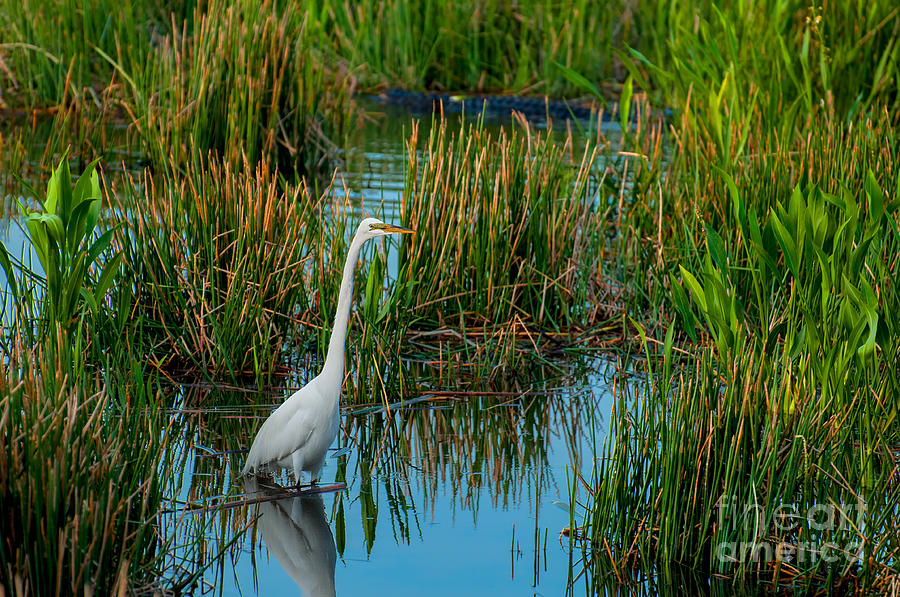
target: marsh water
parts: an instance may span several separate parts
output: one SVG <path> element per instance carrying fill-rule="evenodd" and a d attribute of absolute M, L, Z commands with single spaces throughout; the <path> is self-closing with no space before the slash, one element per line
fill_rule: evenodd
<path fill-rule="evenodd" d="M 617 367 L 603 359 L 572 354 L 472 380 L 446 362 L 410 354 L 403 366 L 434 391 L 404 398 L 373 397 L 370 405 L 345 407 L 341 431 L 320 478 L 321 495 L 276 499 L 292 481 L 286 474 L 269 481 L 242 481 L 237 474 L 254 429 L 283 399 L 315 374 L 315 363 L 307 358 L 308 367 L 296 367 L 274 387 L 247 389 L 200 383 L 173 387 L 176 424 L 171 431 L 183 436 L 162 474 L 172 481 L 166 518 L 160 526 L 161 548 L 169 551 L 171 576 L 193 594 L 250 595 L 458 595 L 462 594 L 547 595 L 585 592 L 578 562 L 563 534 L 572 524 L 569 505 L 585 496 L 579 476 L 590 477 L 595 447 L 602 445 Z M 362 127 L 337 176 L 350 194 L 355 209 L 396 221 L 403 188 L 407 136 L 413 125 L 413 115 L 374 105 L 369 110 L 380 113 Z M 24 246 L 24 238 L 13 223 L 3 234 L 7 247 Z M 388 270 L 396 271 L 396 251 L 387 246 Z M 427 138 L 428 117 L 422 119 L 420 138 Z"/>

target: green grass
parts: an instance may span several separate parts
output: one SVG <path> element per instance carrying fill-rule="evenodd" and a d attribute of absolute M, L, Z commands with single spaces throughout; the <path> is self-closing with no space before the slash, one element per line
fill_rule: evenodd
<path fill-rule="evenodd" d="M 145 150 L 159 167 L 166 168 L 189 161 L 197 150 L 203 155 L 212 150 L 236 167 L 246 160 L 251 164 L 264 161 L 271 169 L 277 166 L 285 176 L 316 174 L 327 168 L 335 142 L 341 143 L 341 135 L 352 118 L 348 76 L 322 58 L 322 41 L 314 20 L 301 10 L 291 10 L 275 2 L 213 2 L 194 9 L 192 16 L 176 24 L 155 50 L 155 60 L 131 75 L 128 101 L 134 106 L 133 125 Z"/>
<path fill-rule="evenodd" d="M 164 547 L 155 531 L 156 516 L 161 508 L 166 468 L 159 463 L 166 448 L 165 421 L 159 406 L 152 401 L 151 385 L 140 378 L 110 373 L 120 383 L 129 383 L 128 399 L 117 391 L 104 390 L 95 378 L 70 361 L 68 350 L 56 350 L 54 345 L 65 346 L 68 341 L 60 329 L 51 342 L 33 354 L 31 346 L 13 345 L 2 350 L 4 370 L 0 387 L 0 500 L 3 504 L 0 547 L 0 577 L 4 586 L 17 593 L 81 593 L 87 590 L 110 593 L 154 582 L 162 566 Z M 141 365 L 117 363 L 120 371 Z"/>
<path fill-rule="evenodd" d="M 453 134 L 437 119 L 426 140 L 411 132 L 400 222 L 419 231 L 399 244 L 399 275 L 385 282 L 386 252 L 376 249 L 360 273 L 346 397 L 349 403 L 387 403 L 421 391 L 410 355 L 441 364 L 439 384 L 522 376 L 529 358 L 545 362 L 550 347 L 595 342 L 615 327 L 616 345 L 648 352 L 647 383 L 618 403 L 586 506 L 581 545 L 589 570 L 678 566 L 741 579 L 858 584 L 884 591 L 897 576 L 898 309 L 898 72 L 899 11 L 891 2 L 811 4 L 797 0 L 745 3 L 427 2 L 306 3 L 291 10 L 277 1 L 127 6 L 33 0 L 0 8 L 0 108 L 33 118 L 2 138 L 3 183 L 14 199 L 23 193 L 6 169 L 34 182 L 72 146 L 74 172 L 99 155 L 107 166 L 117 161 L 122 125 L 129 159 L 147 159 L 153 169 L 131 179 L 103 170 L 105 210 L 98 214 L 96 234 L 77 217 L 60 218 L 67 234 L 54 263 L 49 241 L 59 210 L 45 201 L 31 229 L 50 269 L 47 279 L 6 272 L 18 282 L 17 327 L 3 330 L 3 492 L 17 516 L 4 518 L 3 583 L 20 577 L 39 593 L 46 578 L 63 593 L 152 578 L 163 549 L 128 512 L 159 510 L 161 451 L 137 452 L 135 437 L 157 437 L 164 426 L 144 375 L 252 376 L 259 385 L 289 361 L 314 371 L 329 331 L 354 206 L 329 175 L 356 114 L 351 92 L 397 85 L 412 89 L 600 95 L 622 87 L 635 123 L 614 146 L 600 133 L 585 147 L 518 125 L 497 133 L 475 122 Z M 785 502 L 800 508 L 866 499 L 865 525 L 836 534 L 804 522 L 789 531 L 766 525 L 767 538 L 791 542 L 865 539 L 865 561 L 847 568 L 820 561 L 792 569 L 718 560 L 715 547 L 748 539 L 748 526 L 720 518 L 721 497 L 759 505 L 765 521 Z M 466 412 L 460 447 L 476 442 L 504 421 L 479 426 L 478 412 Z M 45 513 L 61 521 L 62 543 L 40 534 L 36 522 Z M 50 113 L 52 132 L 35 158 L 35 120 Z M 107 225 L 119 225 L 107 256 L 89 252 Z M 28 507 L 39 486 L 46 486 L 44 511 Z M 105 263 L 115 272 L 114 292 L 103 291 Z M 134 415 L 129 402 L 152 411 L 146 421 Z M 66 490 L 92 495 L 83 509 Z M 694 361 L 674 361 L 676 351 L 694 354 Z M 111 526 L 98 523 L 100 510 L 110 512 Z"/>
<path fill-rule="evenodd" d="M 283 347 L 290 342 L 295 312 L 310 308 L 306 272 L 309 246 L 316 231 L 302 220 L 307 212 L 320 213 L 318 201 L 303 184 L 281 192 L 270 172 L 261 164 L 253 174 L 233 170 L 226 162 L 199 160 L 189 166 L 187 177 L 181 181 L 147 175 L 137 181 L 130 180 L 114 199 L 121 219 L 117 242 L 123 252 L 123 273 L 113 298 L 120 314 L 133 321 L 127 326 L 142 325 L 142 332 L 138 337 L 149 363 L 173 374 L 268 375 L 280 365 Z"/>
<path fill-rule="evenodd" d="M 674 569 L 678 567 L 748 581 L 754 579 L 797 586 L 857 586 L 870 591 L 885 590 L 897 572 L 896 510 L 900 494 L 896 481 L 896 427 L 875 396 L 896 394 L 898 380 L 889 374 L 872 387 L 850 382 L 844 394 L 850 405 L 838 409 L 839 399 L 817 392 L 818 379 L 810 358 L 791 359 L 786 349 L 780 347 L 768 354 L 749 349 L 726 360 L 715 357 L 712 349 L 701 352 L 694 363 L 667 375 L 672 363 L 660 361 L 654 377 L 632 394 L 624 385 L 611 419 L 609 441 L 601 448 L 585 517 L 581 544 L 587 568 L 599 581 L 609 569 L 626 572 L 632 567 Z M 739 553 L 740 546 L 755 543 L 771 546 L 782 544 L 804 552 L 805 559 L 779 562 L 771 555 L 758 563 Z M 829 544 L 854 551 L 861 546 L 860 559 L 839 557 L 833 563 L 811 552 Z M 823 524 L 825 509 L 831 508 L 836 524 Z M 778 518 L 788 512 L 796 517 L 786 521 Z"/>
<path fill-rule="evenodd" d="M 597 171 L 598 151 L 590 144 L 573 155 L 571 136 L 560 146 L 547 134 L 528 129 L 493 134 L 478 124 L 466 124 L 455 136 L 448 133 L 444 122 L 437 121 L 427 140 L 420 141 L 415 129 L 409 138 L 405 198 L 400 210 L 403 223 L 419 231 L 401 246 L 401 271 L 396 292 L 400 293 L 403 308 L 414 309 L 423 320 L 440 322 L 442 313 L 456 313 L 456 326 L 523 321 L 548 330 L 564 330 L 573 325 L 588 326 L 593 287 L 607 228 L 607 212 L 599 197 L 602 174 Z"/>

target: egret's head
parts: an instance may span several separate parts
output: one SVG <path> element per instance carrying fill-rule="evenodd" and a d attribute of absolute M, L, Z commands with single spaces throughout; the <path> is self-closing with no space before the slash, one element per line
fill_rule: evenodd
<path fill-rule="evenodd" d="M 357 232 L 358 235 L 362 235 L 368 239 L 395 233 L 404 234 L 411 234 L 415 231 L 404 227 L 387 224 L 376 218 L 366 218 L 361 222 Z"/>

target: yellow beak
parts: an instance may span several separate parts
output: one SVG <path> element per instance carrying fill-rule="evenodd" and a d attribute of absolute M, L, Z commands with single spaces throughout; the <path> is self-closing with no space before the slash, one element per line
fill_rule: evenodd
<path fill-rule="evenodd" d="M 379 226 L 382 230 L 388 233 L 411 234 L 415 233 L 415 231 L 411 229 L 400 226 L 397 226 L 389 224 L 385 224 L 383 227 Z"/>

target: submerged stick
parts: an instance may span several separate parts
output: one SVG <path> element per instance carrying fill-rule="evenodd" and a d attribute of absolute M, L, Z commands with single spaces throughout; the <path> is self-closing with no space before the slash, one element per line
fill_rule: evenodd
<path fill-rule="evenodd" d="M 243 499 L 232 501 L 225 501 L 213 506 L 204 505 L 202 506 L 188 506 L 185 510 L 189 512 L 194 512 L 220 510 L 230 509 L 250 505 L 292 498 L 301 498 L 319 494 L 347 490 L 347 483 L 339 482 L 329 485 L 313 485 L 303 486 L 305 489 L 290 489 L 276 486 L 279 490 L 268 492 L 260 491 L 254 493 L 264 493 L 261 497 Z"/>

